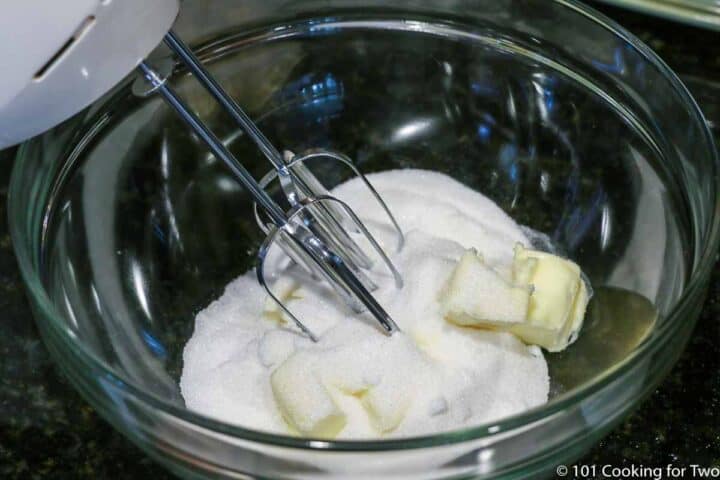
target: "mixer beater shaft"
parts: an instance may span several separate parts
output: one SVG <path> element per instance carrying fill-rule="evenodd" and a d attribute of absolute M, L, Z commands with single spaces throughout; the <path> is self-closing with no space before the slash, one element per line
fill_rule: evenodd
<path fill-rule="evenodd" d="M 167 82 L 171 69 L 164 76 L 146 62 L 141 62 L 138 67 L 143 76 L 135 85 L 136 94 L 145 95 L 157 92 L 188 126 L 225 165 L 248 191 L 267 218 L 268 223 L 264 223 L 255 211 L 262 228 L 268 235 L 258 254 L 257 274 L 258 280 L 270 296 L 305 334 L 317 342 L 317 337 L 273 292 L 265 279 L 265 259 L 270 248 L 277 244 L 288 257 L 305 268 L 316 278 L 323 277 L 345 301 L 356 311 L 367 309 L 388 335 L 400 330 L 392 319 L 371 293 L 376 285 L 361 271 L 370 269 L 373 263 L 345 228 L 351 227 L 353 233 L 364 237 L 392 274 L 397 288 L 402 288 L 402 277 L 373 236 L 347 204 L 329 194 L 305 164 L 307 160 L 323 156 L 349 167 L 363 181 L 388 217 L 398 234 L 398 246 L 402 246 L 402 232 L 387 206 L 372 186 L 345 156 L 334 152 L 316 152 L 296 157 L 287 151 L 285 159 L 237 103 L 218 83 L 181 39 L 172 30 L 165 36 L 165 42 L 199 82 L 223 107 L 255 143 L 275 169 L 259 184 L 242 164 L 187 105 Z M 272 178 L 278 178 L 291 207 L 286 213 L 264 189 Z"/>

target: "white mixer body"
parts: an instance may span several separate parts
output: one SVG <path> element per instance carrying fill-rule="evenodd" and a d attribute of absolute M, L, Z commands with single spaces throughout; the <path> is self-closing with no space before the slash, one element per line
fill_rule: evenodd
<path fill-rule="evenodd" d="M 76 113 L 108 91 L 136 67 L 161 41 L 174 22 L 180 7 L 177 0 L 4 0 L 0 9 L 0 149 L 10 146 L 45 131 Z"/>

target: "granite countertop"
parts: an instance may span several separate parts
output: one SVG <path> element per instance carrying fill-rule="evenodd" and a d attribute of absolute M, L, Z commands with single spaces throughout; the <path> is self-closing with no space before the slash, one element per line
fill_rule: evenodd
<path fill-rule="evenodd" d="M 58 372 L 40 339 L 29 308 L 11 246 L 6 221 L 6 198 L 12 152 L 0 152 L 0 219 L 0 313 L 0 356 L 0 479 L 123 478 L 173 478 L 168 473 L 103 421 Z M 676 465 L 720 466 L 720 284 L 720 268 L 716 266 L 700 319 L 686 351 L 660 387 L 625 421 L 603 440 L 578 464 L 655 466 Z M 704 111 L 720 144 L 720 34 L 709 32 L 600 5 L 595 5 L 646 42 L 682 77 Z"/>

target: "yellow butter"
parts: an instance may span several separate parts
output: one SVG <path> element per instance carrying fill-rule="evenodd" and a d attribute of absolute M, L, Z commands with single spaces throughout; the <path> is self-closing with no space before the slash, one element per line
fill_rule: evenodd
<path fill-rule="evenodd" d="M 346 425 L 346 416 L 335 403 L 330 393 L 320 380 L 312 367 L 312 359 L 310 355 L 300 352 L 292 355 L 275 370 L 271 376 L 271 386 L 274 398 L 279 409 L 285 420 L 291 428 L 306 436 L 333 439 Z"/>
<path fill-rule="evenodd" d="M 471 249 L 465 252 L 451 276 L 440 300 L 446 320 L 457 325 L 493 329 L 512 332 L 526 343 L 540 346 L 552 352 L 563 350 L 576 335 L 582 325 L 588 300 L 588 292 L 578 265 L 571 261 L 549 253 L 527 249 L 519 244 L 515 247 L 513 262 L 509 273 L 503 275 L 486 264 L 481 255 Z"/>
<path fill-rule="evenodd" d="M 504 328 L 510 325 L 519 324 L 525 321 L 529 306 L 531 289 L 528 285 L 514 285 L 485 263 L 482 257 L 472 248 L 464 253 L 453 272 L 441 297 L 441 302 L 445 318 L 452 323 L 463 326 L 471 326 L 491 328 Z"/>
<path fill-rule="evenodd" d="M 513 266 L 513 281 L 531 284 L 534 291 L 530 297 L 528 312 L 525 322 L 511 326 L 509 330 L 527 343 L 539 345 L 552 352 L 564 350 L 575 333 L 581 328 L 588 300 L 588 291 L 582 279 L 579 266 L 573 262 L 549 253 L 525 249 L 522 245 L 516 245 Z"/>
<path fill-rule="evenodd" d="M 387 433 L 392 431 L 398 427 L 404 418 L 410 405 L 411 399 L 409 396 L 401 395 L 396 395 L 396 386 L 391 384 L 383 383 L 378 386 L 369 389 L 362 397 L 362 404 L 366 411 L 373 427 L 378 431 L 383 433 Z"/>

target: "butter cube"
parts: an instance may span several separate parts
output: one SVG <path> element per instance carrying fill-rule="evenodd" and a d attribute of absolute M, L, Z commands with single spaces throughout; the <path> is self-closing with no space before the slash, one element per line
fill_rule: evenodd
<path fill-rule="evenodd" d="M 513 281 L 532 284 L 533 292 L 530 298 L 526 322 L 512 326 L 508 329 L 527 343 L 541 346 L 552 352 L 563 350 L 577 331 L 581 328 L 588 300 L 587 289 L 581 277 L 580 267 L 573 262 L 549 253 L 525 249 L 521 244 L 515 247 L 513 267 Z"/>
<path fill-rule="evenodd" d="M 523 323 L 526 318 L 532 290 L 528 285 L 514 285 L 485 263 L 482 257 L 472 248 L 464 253 L 455 269 L 441 298 L 442 306 L 447 320 L 461 326 L 471 326 L 491 328 L 506 328 L 512 325 Z"/>
<path fill-rule="evenodd" d="M 329 391 L 321 382 L 312 365 L 312 360 L 308 354 L 297 352 L 285 360 L 271 375 L 271 388 L 279 410 L 288 424 L 303 435 L 321 438 L 333 438 L 346 426 L 346 416 L 335 403 Z"/>
<path fill-rule="evenodd" d="M 484 263 L 482 257 L 473 250 L 466 251 L 452 274 L 447 287 L 441 298 L 446 320 L 457 325 L 488 328 L 511 332 L 528 344 L 539 345 L 552 352 L 563 350 L 576 336 L 582 325 L 589 297 L 579 266 L 573 262 L 549 253 L 526 249 L 519 243 L 515 248 L 515 253 L 510 272 L 503 275 Z"/>
<path fill-rule="evenodd" d="M 371 423 L 376 430 L 383 433 L 388 433 L 398 427 L 404 418 L 409 408 L 411 400 L 411 396 L 399 392 L 405 391 L 396 385 L 388 383 L 381 383 L 381 384 L 368 390 L 362 397 L 362 404 L 368 414 Z"/>

